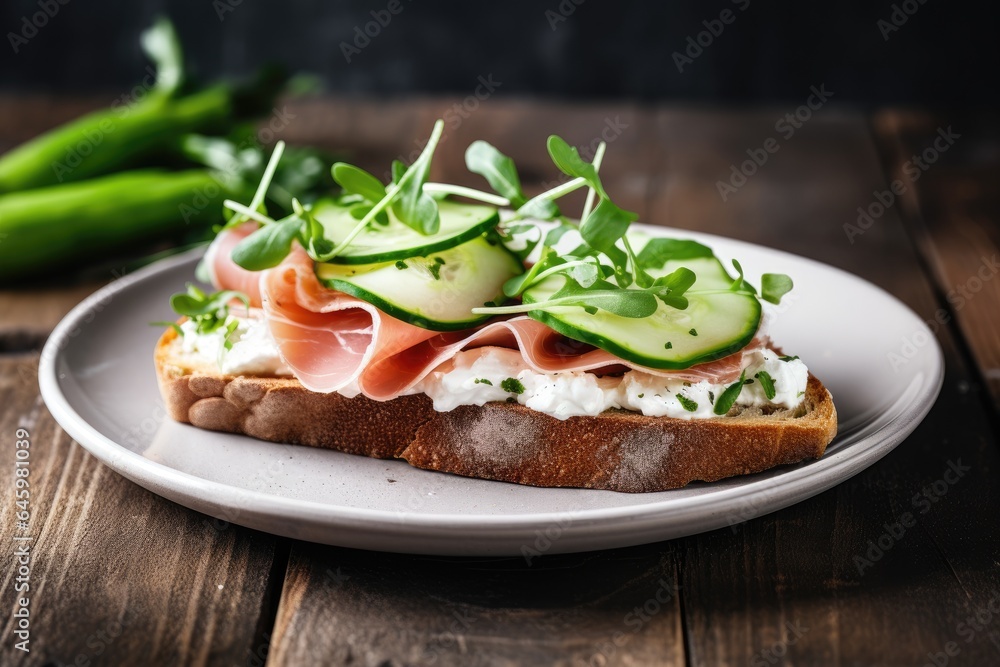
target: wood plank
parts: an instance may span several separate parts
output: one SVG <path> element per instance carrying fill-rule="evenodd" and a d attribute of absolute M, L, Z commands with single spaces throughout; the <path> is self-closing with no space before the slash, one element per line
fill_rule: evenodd
<path fill-rule="evenodd" d="M 921 253 L 932 270 L 940 292 L 944 295 L 949 316 L 954 318 L 975 361 L 981 378 L 991 393 L 993 405 L 1000 411 L 1000 280 L 996 280 L 1000 265 L 1000 194 L 996 186 L 1000 178 L 1000 139 L 995 115 L 964 115 L 953 118 L 911 112 L 887 111 L 874 116 L 873 127 L 887 165 L 890 181 L 898 181 L 903 191 L 900 197 L 903 219 L 914 235 Z M 949 137 L 949 127 L 958 137 Z"/>
<path fill-rule="evenodd" d="M 591 554 L 524 559 L 437 559 L 373 553 L 294 543 L 277 621 L 269 664 L 391 664 L 496 665 L 537 664 L 684 665 L 675 549 L 664 545 Z M 633 107 L 575 107 L 489 100 L 453 128 L 435 158 L 435 177 L 482 188 L 481 180 L 464 169 L 464 148 L 475 138 L 487 139 L 516 160 L 527 188 L 537 191 L 544 180 L 558 177 L 544 150 L 547 134 L 558 132 L 575 145 L 586 146 L 611 122 L 631 125 L 611 145 L 605 166 L 609 184 L 624 205 L 644 206 L 646 169 L 656 161 L 639 127 L 652 128 L 652 116 Z M 389 106 L 356 116 L 363 119 L 379 113 L 383 122 L 391 115 L 420 114 L 418 136 L 425 134 L 434 118 L 445 117 L 456 102 L 447 101 Z M 362 119 L 355 128 L 348 113 L 341 113 L 337 141 L 385 130 Z M 401 143 L 410 147 L 412 135 Z"/>
<path fill-rule="evenodd" d="M 100 287 L 100 283 L 87 282 L 66 287 L 30 287 L 0 290 L 0 352 L 21 352 L 39 349 L 56 324 L 79 302 Z"/>
<path fill-rule="evenodd" d="M 514 558 L 482 559 L 418 557 L 294 543 L 267 665 L 430 664 L 443 666 L 550 665 L 668 666 L 685 664 L 677 582 L 676 550 L 643 548 L 531 559 Z"/>
<path fill-rule="evenodd" d="M 37 355 L 0 356 L 0 441 L 3 451 L 0 484 L 7 491 L 0 513 L 0 539 L 3 543 L 4 569 L 0 605 L 8 611 L 0 624 L 5 641 L 0 646 L 0 664 L 37 665 L 72 664 L 165 665 L 252 664 L 251 657 L 267 650 L 264 633 L 270 624 L 269 589 L 277 542 L 271 536 L 233 526 L 220 531 L 204 516 L 155 496 L 107 469 L 72 440 L 56 424 L 41 403 L 37 389 Z M 30 433 L 30 519 L 27 531 L 16 528 L 14 498 L 15 440 L 18 427 Z M 15 593 L 15 536 L 31 535 L 30 590 Z M 30 653 L 25 654 L 14 647 L 15 612 L 18 597 L 30 598 Z"/>
<path fill-rule="evenodd" d="M 949 364 L 944 388 L 936 407 L 912 436 L 881 462 L 836 488 L 806 502 L 738 526 L 683 540 L 682 587 L 691 664 L 727 664 L 756 660 L 758 664 L 922 664 L 954 642 L 964 664 L 994 664 L 1000 657 L 1000 633 L 994 625 L 971 630 L 966 617 L 998 601 L 1000 549 L 992 507 L 998 497 L 996 438 L 976 397 L 968 392 L 968 372 L 947 328 L 938 333 Z M 782 111 L 756 113 L 663 111 L 657 137 L 666 158 L 651 193 L 650 208 L 663 216 L 655 222 L 727 235 L 802 254 L 847 269 L 891 291 L 927 318 L 940 306 L 894 210 L 887 213 L 853 246 L 842 229 L 885 183 L 864 117 L 831 111 L 808 122 L 725 202 L 716 185 L 774 132 Z M 923 515 L 913 499 L 959 461 L 972 468 Z M 908 511 L 917 521 L 870 567 L 858 568 L 858 560 Z"/>

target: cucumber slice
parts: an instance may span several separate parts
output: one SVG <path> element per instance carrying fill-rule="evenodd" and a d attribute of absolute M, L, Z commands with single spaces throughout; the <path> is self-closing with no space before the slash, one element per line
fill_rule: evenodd
<path fill-rule="evenodd" d="M 329 261 L 338 264 L 369 264 L 427 255 L 454 247 L 478 236 L 500 223 L 497 209 L 488 206 L 470 205 L 443 200 L 438 202 L 440 217 L 440 230 L 434 235 L 424 235 L 397 220 L 388 210 L 389 224 L 385 225 L 373 222 L 355 238 L 344 252 Z M 351 215 L 349 207 L 340 205 L 330 200 L 322 200 L 315 204 L 311 212 L 324 227 L 326 238 L 338 245 L 360 221 Z"/>
<path fill-rule="evenodd" d="M 427 256 L 367 265 L 317 264 L 316 271 L 319 280 L 330 287 L 373 304 L 389 315 L 423 328 L 438 331 L 460 330 L 478 325 L 488 319 L 489 315 L 476 315 L 470 310 L 492 301 L 500 304 L 504 299 L 502 287 L 505 281 L 525 271 L 522 262 L 501 244 L 493 244 L 483 235 L 458 246 Z"/>
<path fill-rule="evenodd" d="M 681 369 L 722 358 L 740 350 L 752 340 L 760 323 L 761 305 L 757 298 L 752 295 L 727 291 L 733 280 L 716 257 L 669 261 L 659 270 L 650 272 L 653 276 L 665 275 L 684 265 L 696 273 L 697 278 L 690 291 L 703 290 L 720 290 L 714 294 L 688 295 L 689 305 L 686 310 L 678 310 L 659 303 L 657 311 L 649 317 L 640 319 L 621 317 L 602 310 L 592 315 L 577 306 L 550 311 L 531 311 L 528 315 L 570 338 L 593 345 L 632 362 L 656 369 Z M 529 289 L 522 295 L 525 303 L 544 301 L 560 289 L 568 278 L 556 275 Z"/>

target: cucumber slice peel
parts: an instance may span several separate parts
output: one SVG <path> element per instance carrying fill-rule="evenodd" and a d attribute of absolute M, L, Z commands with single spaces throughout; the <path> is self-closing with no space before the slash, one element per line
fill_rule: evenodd
<path fill-rule="evenodd" d="M 388 211 L 388 225 L 373 221 L 351 243 L 342 253 L 330 259 L 328 263 L 341 264 L 371 264 L 425 256 L 455 247 L 479 236 L 501 222 L 496 207 L 464 204 L 445 200 L 438 202 L 440 228 L 436 234 L 423 235 L 398 220 L 392 212 Z M 335 246 L 341 243 L 358 223 L 348 206 L 341 205 L 332 200 L 322 200 L 312 207 L 311 214 L 323 225 L 325 237 Z"/>
<path fill-rule="evenodd" d="M 438 331 L 453 331 L 478 326 L 491 316 L 473 314 L 471 309 L 489 302 L 499 303 L 505 299 L 502 288 L 505 281 L 523 272 L 523 264 L 501 244 L 492 242 L 483 234 L 465 243 L 430 255 L 364 265 L 352 265 L 321 263 L 316 265 L 317 278 L 325 285 L 373 304 L 388 315 L 426 329 Z"/>
<path fill-rule="evenodd" d="M 690 305 L 682 311 L 659 303 L 656 311 L 650 317 L 636 318 L 621 317 L 602 310 L 592 315 L 576 306 L 539 311 L 529 311 L 528 315 L 570 338 L 599 347 L 621 358 L 650 368 L 679 370 L 725 357 L 738 351 L 750 343 L 759 327 L 762 309 L 759 301 L 753 294 L 729 290 L 733 280 L 715 256 L 668 261 L 659 269 L 649 271 L 655 277 L 666 275 L 683 266 L 695 272 L 698 278 L 686 296 Z M 562 287 L 569 277 L 557 274 L 529 288 L 523 295 L 524 304 L 546 301 Z"/>

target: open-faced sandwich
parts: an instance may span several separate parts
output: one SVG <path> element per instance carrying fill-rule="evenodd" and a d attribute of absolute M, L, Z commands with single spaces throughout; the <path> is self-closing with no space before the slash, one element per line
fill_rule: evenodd
<path fill-rule="evenodd" d="M 162 394 L 172 418 L 204 428 L 382 458 L 398 458 L 420 468 L 522 484 L 649 492 L 753 472 L 821 456 L 837 431 L 836 413 L 830 394 L 800 359 L 773 346 L 764 329 L 766 302 L 777 303 L 793 284 L 785 274 L 762 274 L 759 291 L 745 279 L 739 261 L 732 261 L 733 274 L 704 244 L 628 231 L 636 216 L 612 203 L 599 178 L 603 144 L 589 163 L 558 136 L 547 141 L 552 161 L 568 178 L 555 188 L 530 199 L 524 196 L 513 161 L 482 140 L 472 143 L 465 156 L 470 170 L 483 176 L 496 193 L 428 181 L 431 160 L 443 127 L 439 121 L 421 155 L 409 166 L 394 162 L 389 185 L 351 164 L 334 164 L 333 177 L 344 190 L 340 197 L 295 205 L 295 214 L 273 221 L 261 205 L 283 146 L 279 144 L 252 203 L 226 202 L 232 216 L 207 252 L 202 267 L 218 291 L 210 295 L 192 285 L 171 300 L 181 319 L 162 335 L 154 355 Z M 589 190 L 579 225 L 562 214 L 556 201 L 581 187 Z"/>

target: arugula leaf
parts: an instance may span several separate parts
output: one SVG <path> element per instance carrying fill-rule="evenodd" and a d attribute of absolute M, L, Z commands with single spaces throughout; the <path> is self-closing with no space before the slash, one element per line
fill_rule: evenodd
<path fill-rule="evenodd" d="M 727 387 L 720 395 L 714 406 L 713 410 L 716 415 L 724 415 L 728 413 L 741 393 L 745 378 L 745 371 L 742 371 L 739 380 Z"/>
<path fill-rule="evenodd" d="M 546 247 L 538 261 L 527 271 L 506 281 L 503 286 L 504 294 L 509 297 L 514 297 L 518 296 L 529 286 L 534 283 L 538 275 L 543 271 L 566 262 L 550 248 Z"/>
<path fill-rule="evenodd" d="M 580 306 L 592 314 L 600 309 L 622 317 L 641 318 L 651 316 L 657 309 L 656 297 L 648 291 L 640 290 L 618 289 L 612 284 L 602 280 L 596 281 L 590 288 L 585 288 L 569 278 L 563 287 L 551 296 L 546 304 L 565 306 Z M 537 309 L 538 303 L 532 304 Z"/>
<path fill-rule="evenodd" d="M 395 184 L 399 182 L 407 170 L 406 164 L 400 160 L 396 159 L 391 164 L 391 172 L 392 182 Z"/>
<path fill-rule="evenodd" d="M 753 376 L 758 379 L 761 385 L 767 399 L 770 400 L 774 399 L 776 395 L 776 390 L 773 379 L 767 371 L 761 370 Z"/>
<path fill-rule="evenodd" d="M 580 232 L 583 238 L 590 246 L 603 252 L 614 246 L 617 241 L 623 237 L 631 223 L 639 217 L 634 213 L 623 210 L 613 203 L 610 199 L 602 198 L 600 202 L 586 219 L 581 223 Z"/>
<path fill-rule="evenodd" d="M 246 309 L 249 309 L 249 298 L 243 293 L 230 290 L 221 291 L 208 295 L 196 286 L 188 283 L 186 292 L 174 294 L 170 300 L 171 307 L 180 315 L 186 316 L 194 322 L 198 333 L 210 333 L 224 326 L 229 314 L 229 304 L 234 300 L 240 300 Z"/>
<path fill-rule="evenodd" d="M 440 218 L 437 203 L 432 197 L 423 191 L 423 186 L 429 176 L 432 157 L 443 131 L 443 121 L 439 120 L 435 123 L 431 136 L 420 155 L 406 171 L 400 175 L 396 183 L 398 192 L 391 206 L 396 217 L 402 222 L 422 234 L 428 235 L 436 233 L 440 226 Z M 393 172 L 395 178 L 398 168 L 394 161 Z"/>
<path fill-rule="evenodd" d="M 651 287 L 654 281 L 652 277 L 639 265 L 635 254 L 627 235 L 623 235 L 622 240 L 629 261 L 633 267 L 635 283 L 643 288 L 647 288 Z"/>
<path fill-rule="evenodd" d="M 650 240 L 639 252 L 637 258 L 639 266 L 644 269 L 660 270 L 668 261 L 691 259 L 714 256 L 712 250 L 708 247 L 695 241 L 689 240 L 662 238 L 656 238 Z"/>
<path fill-rule="evenodd" d="M 541 231 L 537 226 L 530 224 L 519 224 L 501 227 L 502 233 L 499 238 L 506 248 L 521 260 L 522 263 L 525 262 L 540 242 Z M 523 247 L 518 247 L 521 242 L 525 243 Z M 515 237 L 517 237 L 517 241 L 515 244 Z"/>
<path fill-rule="evenodd" d="M 559 208 L 552 199 L 542 198 L 533 198 L 518 208 L 517 213 L 521 218 L 529 218 L 541 220 L 552 220 L 558 218 L 561 214 Z"/>
<path fill-rule="evenodd" d="M 523 205 L 526 201 L 515 165 L 511 158 L 503 154 L 488 142 L 482 140 L 478 140 L 470 144 L 465 153 L 465 160 L 468 170 L 482 176 L 496 192 L 509 200 L 512 207 L 518 208 Z"/>
<path fill-rule="evenodd" d="M 608 199 L 599 180 L 595 167 L 580 156 L 577 148 L 570 146 L 567 142 L 557 135 L 550 135 L 547 141 L 547 149 L 554 164 L 564 173 L 573 177 L 583 178 L 603 199 Z"/>
<path fill-rule="evenodd" d="M 291 244 L 303 230 L 304 222 L 299 216 L 295 215 L 261 227 L 238 243 L 233 249 L 231 257 L 236 264 L 249 271 L 259 271 L 277 266 L 291 252 Z M 310 230 L 310 240 L 314 230 Z"/>
<path fill-rule="evenodd" d="M 567 233 L 576 229 L 571 225 L 563 223 L 549 231 L 546 235 L 543 242 L 545 246 L 555 246 L 566 233 Z"/>
<path fill-rule="evenodd" d="M 373 204 L 378 202 L 387 195 L 385 186 L 374 176 L 368 172 L 353 165 L 341 162 L 337 162 L 332 166 L 331 171 L 334 180 L 347 192 L 360 195 Z"/>
<path fill-rule="evenodd" d="M 685 267 L 680 267 L 666 276 L 662 276 L 653 281 L 652 289 L 656 295 L 665 305 L 682 310 L 686 309 L 688 305 L 688 299 L 682 295 L 692 286 L 696 279 L 696 274 Z"/>
<path fill-rule="evenodd" d="M 793 282 L 791 278 L 784 274 L 780 274 L 764 273 L 761 278 L 761 295 L 763 299 L 773 304 L 779 304 L 782 297 L 794 288 Z"/>

